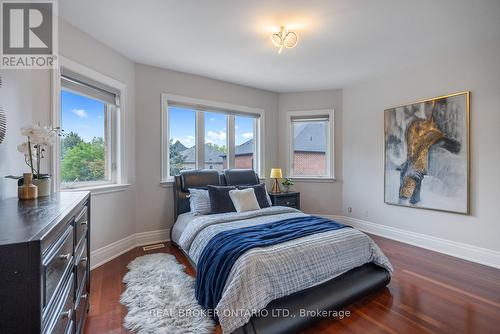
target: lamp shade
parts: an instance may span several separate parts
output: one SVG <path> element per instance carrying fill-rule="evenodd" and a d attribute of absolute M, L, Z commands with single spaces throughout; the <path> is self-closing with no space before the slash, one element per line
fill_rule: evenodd
<path fill-rule="evenodd" d="M 270 178 L 282 178 L 282 172 L 281 168 L 272 168 L 271 171 Z"/>

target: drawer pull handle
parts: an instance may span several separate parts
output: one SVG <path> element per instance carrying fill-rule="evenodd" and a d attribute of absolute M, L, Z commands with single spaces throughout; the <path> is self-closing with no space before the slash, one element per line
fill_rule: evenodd
<path fill-rule="evenodd" d="M 86 220 L 83 221 L 79 224 L 81 225 L 84 226 L 82 225 L 87 225 L 88 223 L 88 221 Z"/>
<path fill-rule="evenodd" d="M 290 202 L 286 202 L 286 205 L 290 205 Z"/>
<path fill-rule="evenodd" d="M 82 294 L 80 298 L 83 300 L 87 299 L 88 295 L 89 294 Z"/>
<path fill-rule="evenodd" d="M 69 254 L 63 254 L 59 255 L 59 259 L 66 261 L 70 259 L 71 257 L 71 253 L 67 253 Z"/>
<path fill-rule="evenodd" d="M 87 262 L 88 258 L 87 260 L 87 257 L 82 258 L 80 259 L 80 263 L 84 263 Z"/>
<path fill-rule="evenodd" d="M 71 318 L 72 313 L 71 309 L 67 311 L 61 313 L 61 318 L 63 319 L 67 319 Z"/>

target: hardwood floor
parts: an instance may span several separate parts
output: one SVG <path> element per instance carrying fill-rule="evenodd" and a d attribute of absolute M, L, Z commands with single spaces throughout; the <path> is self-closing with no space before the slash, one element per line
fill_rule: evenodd
<path fill-rule="evenodd" d="M 372 236 L 391 261 L 395 269 L 394 277 L 388 287 L 376 294 L 346 308 L 352 315 L 341 320 L 323 319 L 302 333 L 308 334 L 321 333 L 478 333 L 500 333 L 500 270 L 480 265 L 376 236 Z M 126 265 L 135 258 L 145 254 L 141 248 L 137 248 L 92 271 L 91 298 L 91 306 L 85 330 L 86 334 L 103 333 L 130 333 L 120 325 L 127 311 L 119 302 L 119 298 L 125 287 L 121 282 L 124 275 L 127 271 Z M 172 254 L 187 267 L 188 274 L 195 275 L 186 258 L 174 246 L 168 245 L 162 249 L 145 253 L 167 252 Z M 216 328 L 216 333 L 221 333 L 220 328 Z"/>

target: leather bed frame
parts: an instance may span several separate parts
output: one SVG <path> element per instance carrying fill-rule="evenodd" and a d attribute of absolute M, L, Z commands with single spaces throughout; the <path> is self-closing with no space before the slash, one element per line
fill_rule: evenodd
<path fill-rule="evenodd" d="M 322 318 L 315 317 L 311 314 L 305 317 L 300 315 L 301 310 L 309 310 L 313 312 L 322 311 L 339 311 L 351 304 L 385 287 L 390 281 L 390 276 L 387 270 L 372 263 L 369 263 L 353 269 L 324 283 L 275 300 L 268 304 L 266 308 L 268 316 L 254 317 L 246 324 L 236 330 L 234 334 L 263 334 L 296 333 Z M 252 185 L 260 182 L 257 174 L 252 170 L 231 169 L 220 173 L 214 170 L 194 170 L 184 171 L 179 175 L 175 177 L 174 194 L 175 217 L 190 210 L 188 188 L 204 188 L 208 185 Z M 289 310 L 287 316 L 276 316 L 284 309 Z M 177 245 L 173 242 L 185 255 L 189 259 L 188 255 Z M 190 260 L 194 269 L 197 269 Z"/>

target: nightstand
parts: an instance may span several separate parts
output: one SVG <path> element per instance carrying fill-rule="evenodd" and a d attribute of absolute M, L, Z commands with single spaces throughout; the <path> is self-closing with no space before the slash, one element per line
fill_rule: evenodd
<path fill-rule="evenodd" d="M 275 193 L 269 192 L 269 195 L 271 199 L 273 206 L 283 206 L 292 207 L 298 209 L 300 209 L 300 193 L 298 192 L 287 192 Z"/>

